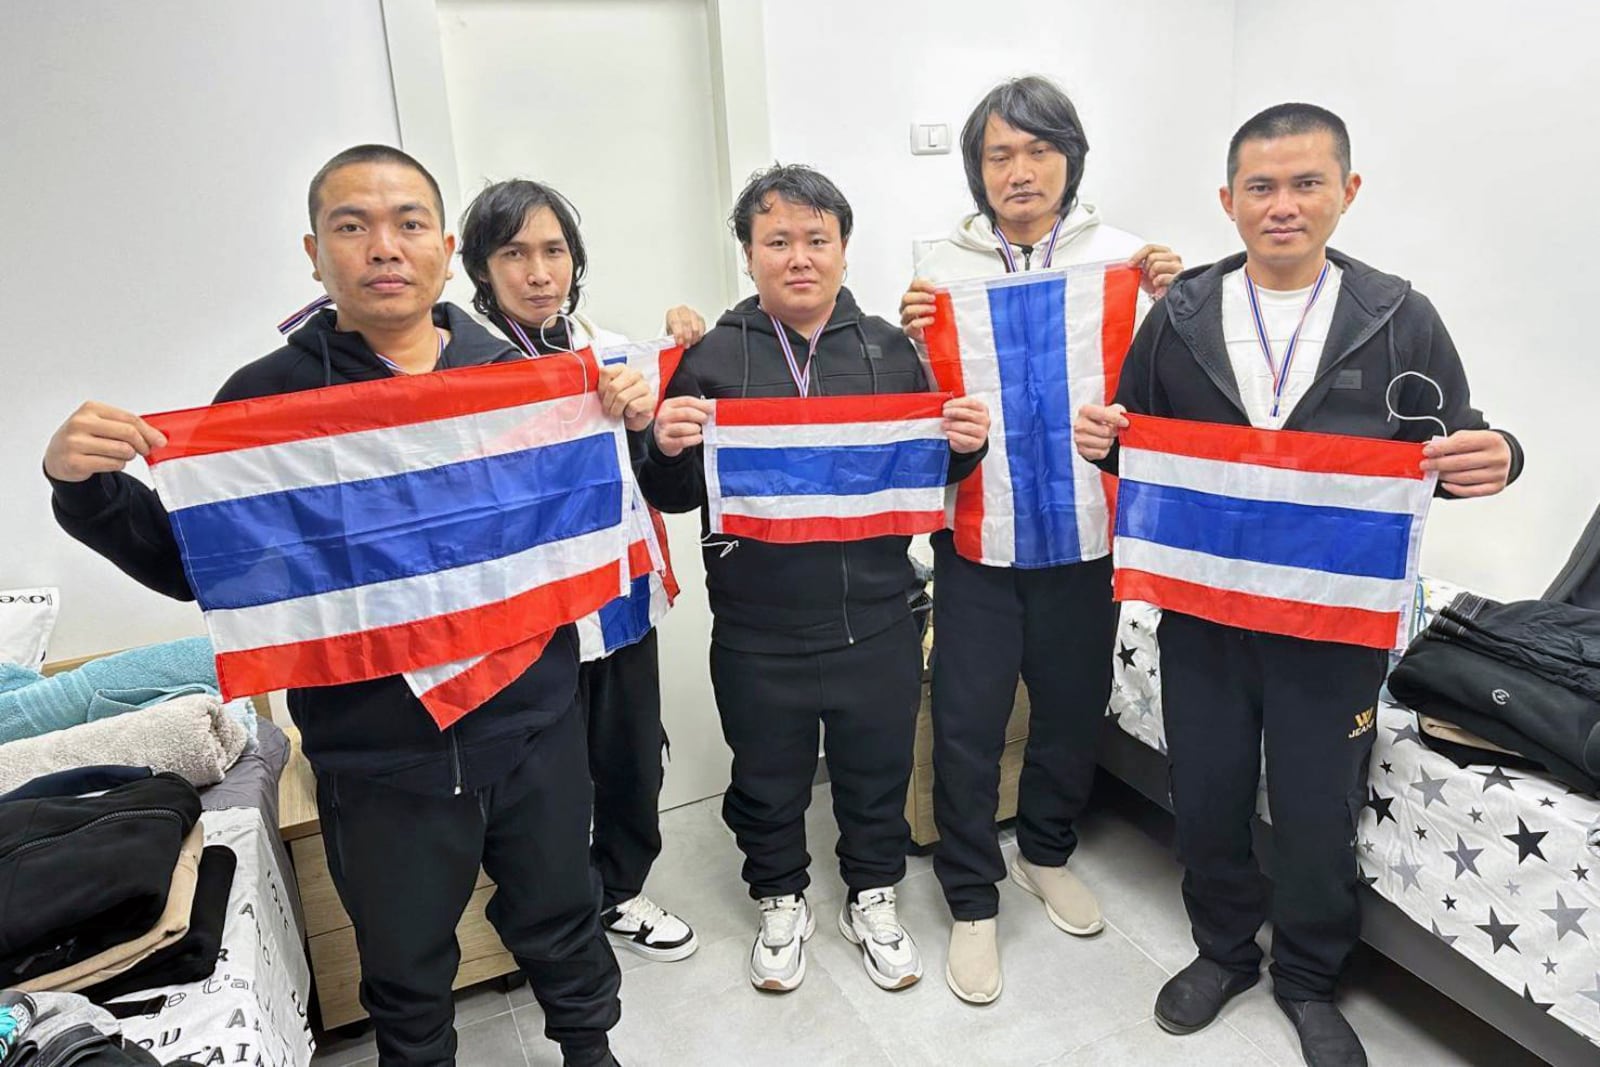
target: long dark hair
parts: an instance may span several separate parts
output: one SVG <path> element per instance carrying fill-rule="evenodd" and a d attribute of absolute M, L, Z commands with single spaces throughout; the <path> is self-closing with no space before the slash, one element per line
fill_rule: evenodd
<path fill-rule="evenodd" d="M 1089 146 L 1080 119 L 1069 97 L 1051 81 L 1041 76 L 1033 75 L 1004 82 L 990 91 L 971 113 L 962 130 L 961 142 L 966 178 L 977 210 L 992 222 L 995 217 L 983 180 L 983 145 L 985 128 L 990 115 L 996 115 L 1009 125 L 1051 144 L 1067 158 L 1068 178 L 1058 213 L 1064 217 L 1075 204 Z"/>
<path fill-rule="evenodd" d="M 475 310 L 497 321 L 505 316 L 495 297 L 488 270 L 488 260 L 493 253 L 513 240 L 525 224 L 529 215 L 543 207 L 549 207 L 558 221 L 573 263 L 573 271 L 566 307 L 567 312 L 575 311 L 587 266 L 587 255 L 579 230 L 580 216 L 571 203 L 551 186 L 527 179 L 513 179 L 487 185 L 475 198 L 463 214 L 460 230 L 462 262 L 476 290 L 472 301 Z"/>

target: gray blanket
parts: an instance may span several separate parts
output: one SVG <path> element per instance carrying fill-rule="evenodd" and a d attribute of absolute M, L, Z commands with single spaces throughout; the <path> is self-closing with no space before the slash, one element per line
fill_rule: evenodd
<path fill-rule="evenodd" d="M 40 775 L 83 766 L 103 765 L 146 766 L 157 772 L 174 771 L 199 788 L 217 783 L 238 759 L 248 740 L 247 730 L 223 711 L 221 702 L 214 696 L 198 694 L 178 698 L 139 712 L 88 723 L 36 737 L 0 744 L 0 793 L 7 792 Z"/>

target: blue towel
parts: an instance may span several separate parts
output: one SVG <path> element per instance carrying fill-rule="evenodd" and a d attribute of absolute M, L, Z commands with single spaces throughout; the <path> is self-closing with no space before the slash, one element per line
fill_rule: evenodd
<path fill-rule="evenodd" d="M 53 732 L 100 718 L 156 704 L 189 692 L 218 693 L 212 646 L 207 638 L 197 637 L 138 648 L 94 660 L 75 670 L 46 678 L 24 668 L 0 666 L 0 744 Z"/>

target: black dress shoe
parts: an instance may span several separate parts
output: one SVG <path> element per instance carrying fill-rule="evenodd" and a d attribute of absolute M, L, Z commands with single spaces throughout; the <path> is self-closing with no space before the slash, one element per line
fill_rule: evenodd
<path fill-rule="evenodd" d="M 1367 1067 L 1368 1060 L 1358 1037 L 1348 1022 L 1333 1003 L 1325 1001 L 1296 1001 L 1274 996 L 1277 1003 L 1293 1024 L 1299 1036 L 1303 1058 L 1308 1067 Z"/>
<path fill-rule="evenodd" d="M 1167 981 L 1158 994 L 1154 1011 L 1155 1020 L 1167 1032 L 1180 1035 L 1189 1034 L 1202 1029 L 1215 1020 L 1222 1008 L 1229 1000 L 1255 985 L 1259 980 L 1259 971 L 1244 973 L 1231 970 L 1201 956 Z"/>

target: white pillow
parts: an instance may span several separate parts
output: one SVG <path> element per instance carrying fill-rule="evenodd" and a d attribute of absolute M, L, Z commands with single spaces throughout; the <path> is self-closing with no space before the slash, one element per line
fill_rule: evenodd
<path fill-rule="evenodd" d="M 55 625 L 59 609 L 59 589 L 52 587 L 0 591 L 0 662 L 16 664 L 36 671 L 44 662 L 49 639 Z"/>

